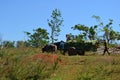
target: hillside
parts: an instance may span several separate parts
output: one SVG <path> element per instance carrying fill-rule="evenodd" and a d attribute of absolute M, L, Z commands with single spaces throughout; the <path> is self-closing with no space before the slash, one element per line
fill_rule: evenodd
<path fill-rule="evenodd" d="M 23 49 L 2 49 L 0 52 L 0 80 L 39 80 L 116 80 L 120 79 L 120 55 L 118 54 L 113 54 L 109 56 L 107 54 L 103 56 L 101 54 L 97 54 L 93 55 L 89 52 L 84 56 L 77 56 L 79 55 L 74 56 L 70 56 L 66 55 L 64 56 L 60 54 L 51 54 L 46 53 L 42 54 L 40 50 L 41 49 L 29 48 L 25 48 L 27 49 L 21 48 Z"/>
<path fill-rule="evenodd" d="M 63 60 L 64 60 L 64 64 L 59 65 L 58 69 L 57 70 L 56 72 L 55 70 L 54 76 L 52 76 L 50 80 L 116 80 L 120 79 L 119 75 L 120 73 L 120 69 L 119 71 L 120 65 L 120 56 L 113 55 L 111 56 L 105 55 L 107 56 L 103 56 L 97 55 L 91 56 L 87 55 L 89 56 L 62 56 Z"/>

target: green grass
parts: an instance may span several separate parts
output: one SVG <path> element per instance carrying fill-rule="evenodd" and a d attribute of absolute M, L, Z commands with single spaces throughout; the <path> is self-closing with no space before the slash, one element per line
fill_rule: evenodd
<path fill-rule="evenodd" d="M 54 71 L 53 69 L 54 65 L 53 67 L 45 63 L 40 59 L 38 59 L 34 61 L 31 56 L 36 53 L 40 53 L 41 52 L 37 49 L 32 48 L 28 48 L 24 49 L 25 48 L 19 49 L 14 49 L 10 48 L 12 49 L 2 49 L 0 52 L 1 56 L 0 57 L 0 80 L 46 80 L 44 79 L 49 78 Z"/>
<path fill-rule="evenodd" d="M 59 66 L 58 70 L 55 73 L 56 75 L 50 78 L 52 79 L 49 80 L 116 80 L 120 79 L 119 74 L 120 76 L 120 56 L 117 55 L 116 57 L 115 55 L 113 56 L 114 55 L 110 56 L 105 55 L 107 56 L 93 55 L 95 56 L 66 56 L 64 57 L 63 55 L 63 57 L 66 62 L 65 64 Z"/>
<path fill-rule="evenodd" d="M 120 56 L 119 54 L 115 55 L 109 55 L 111 56 L 105 55 L 104 56 L 100 55 L 97 54 L 92 56 L 90 52 L 87 52 L 87 55 L 83 56 L 64 56 L 59 54 L 59 56 L 61 60 L 61 62 L 57 64 L 57 68 L 53 70 L 54 66 L 47 65 L 47 64 L 43 62 L 39 59 L 33 62 L 32 59 L 30 59 L 33 54 L 37 54 L 42 52 L 41 51 L 40 49 L 30 48 L 24 48 L 14 49 L 10 48 L 12 49 L 4 49 L 0 50 L 0 80 L 119 80 L 120 78 Z"/>

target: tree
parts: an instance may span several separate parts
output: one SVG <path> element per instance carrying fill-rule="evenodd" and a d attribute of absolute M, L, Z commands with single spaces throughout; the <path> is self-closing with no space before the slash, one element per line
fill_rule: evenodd
<path fill-rule="evenodd" d="M 80 31 L 80 35 L 78 35 L 82 37 L 80 38 L 87 39 L 87 36 L 89 28 L 88 27 L 84 25 L 78 24 L 79 25 L 75 25 L 75 26 L 71 28 L 74 30 L 79 30 Z"/>
<path fill-rule="evenodd" d="M 112 37 L 117 33 L 112 29 L 113 20 L 111 19 L 109 19 L 109 24 L 108 22 L 105 26 L 104 23 L 100 20 L 102 19 L 98 16 L 93 15 L 92 17 L 96 19 L 99 23 L 97 26 L 99 26 L 99 30 L 102 30 L 99 32 L 103 32 L 103 37 L 108 43 L 109 45 L 110 40 L 116 39 L 114 38 L 116 37 Z"/>
<path fill-rule="evenodd" d="M 100 17 L 98 16 L 93 15 L 92 17 L 96 19 L 99 24 L 96 26 L 98 26 L 100 31 L 98 32 L 102 32 L 102 36 L 108 43 L 108 45 L 111 41 L 111 43 L 115 41 L 116 40 L 120 40 L 120 32 L 113 30 L 113 25 L 112 27 L 113 21 L 112 19 L 109 19 L 109 21 L 106 25 L 102 22 Z M 120 24 L 119 25 L 120 27 Z"/>
<path fill-rule="evenodd" d="M 15 42 L 16 41 L 3 41 L 2 45 L 3 45 L 4 48 L 14 48 Z"/>
<path fill-rule="evenodd" d="M 96 32 L 97 28 L 96 24 L 95 26 L 88 27 L 84 25 L 78 24 L 79 25 L 75 25 L 75 26 L 71 28 L 74 30 L 79 30 L 80 31 L 80 35 L 77 37 L 81 39 L 80 40 L 84 39 L 95 40 L 96 35 L 97 33 Z"/>
<path fill-rule="evenodd" d="M 89 29 L 89 34 L 88 32 L 89 35 L 88 36 L 90 40 L 95 40 L 97 36 L 97 32 L 95 31 L 97 31 L 97 27 L 98 27 L 96 24 L 95 26 L 91 26 Z"/>
<path fill-rule="evenodd" d="M 120 40 L 120 32 L 117 32 L 117 40 Z"/>
<path fill-rule="evenodd" d="M 32 34 L 29 32 L 25 32 L 29 38 L 28 40 L 29 44 L 33 47 L 40 47 L 47 43 L 48 43 L 49 36 L 48 38 L 48 36 L 49 32 L 48 34 L 47 30 L 39 28 L 34 30 L 33 28 L 33 34 Z"/>
<path fill-rule="evenodd" d="M 73 36 L 71 32 L 70 34 L 66 34 L 66 42 L 71 41 L 73 41 L 75 36 L 74 35 Z"/>
<path fill-rule="evenodd" d="M 107 23 L 104 27 L 103 25 L 103 30 L 102 30 L 104 33 L 103 37 L 107 40 L 108 44 L 111 39 L 110 37 L 114 34 L 112 32 L 112 35 L 110 35 L 111 31 L 113 31 L 112 28 L 111 24 L 112 25 L 113 24 L 113 20 L 110 19 L 108 25 Z"/>
<path fill-rule="evenodd" d="M 48 24 L 51 29 L 51 37 L 50 37 L 52 41 L 53 44 L 55 40 L 58 40 L 54 38 L 57 36 L 59 36 L 60 30 L 61 32 L 60 26 L 62 26 L 63 20 L 63 18 L 62 18 L 60 10 L 56 9 L 54 10 L 53 11 L 51 17 L 51 19 L 48 19 Z"/>

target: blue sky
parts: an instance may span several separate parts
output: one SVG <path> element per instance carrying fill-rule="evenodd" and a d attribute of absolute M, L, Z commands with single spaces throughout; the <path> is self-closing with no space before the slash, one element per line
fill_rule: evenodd
<path fill-rule="evenodd" d="M 64 22 L 63 21 L 64 26 L 61 29 L 63 30 L 60 32 L 60 36 L 57 38 L 60 40 L 66 40 L 65 35 L 69 33 L 76 34 L 80 33 L 77 31 L 72 30 L 71 27 L 72 27 L 77 24 L 84 24 L 88 26 L 91 26 L 97 24 L 96 20 L 92 18 L 92 15 L 96 15 L 101 17 L 103 22 L 106 23 L 108 23 L 109 19 L 113 19 L 114 20 L 113 24 L 113 28 L 118 31 L 119 31 L 120 27 L 119 28 L 120 20 L 120 0 L 0 0 L 0 38 L 2 38 L 2 40 L 9 40 L 13 41 L 22 40 L 27 40 L 27 36 L 24 33 L 24 31 L 32 32 L 32 30 L 37 28 L 40 27 L 48 30 L 49 34 L 50 33 L 50 29 L 47 23 L 47 19 L 50 19 L 50 16 L 52 12 L 52 10 L 57 8 L 58 9 L 61 11 Z"/>

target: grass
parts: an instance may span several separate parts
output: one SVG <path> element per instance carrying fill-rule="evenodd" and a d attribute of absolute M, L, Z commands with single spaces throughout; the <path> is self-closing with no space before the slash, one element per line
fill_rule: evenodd
<path fill-rule="evenodd" d="M 67 60 L 65 61 L 66 63 L 64 64 L 59 66 L 59 67 L 55 74 L 56 74 L 55 76 L 50 79 L 51 80 L 116 80 L 120 79 L 119 75 L 120 73 L 120 69 L 119 71 L 120 65 L 120 56 L 114 56 L 116 55 L 109 56 L 105 55 L 107 56 L 93 55 L 95 56 L 63 56 L 64 60 Z"/>
<path fill-rule="evenodd" d="M 0 57 L 0 80 L 46 80 L 44 79 L 49 78 L 54 71 L 54 68 L 53 70 L 54 65 L 52 66 L 51 66 L 48 64 L 44 63 L 41 59 L 33 60 L 32 55 L 34 55 L 34 54 L 39 52 L 39 53 L 41 52 L 37 50 L 39 49 L 32 48 L 28 48 L 24 49 L 25 48 L 20 49 L 14 48 L 15 49 L 10 48 L 12 49 L 2 49 L 0 52 L 1 56 Z"/>
<path fill-rule="evenodd" d="M 68 56 L 60 55 L 59 53 L 59 58 L 61 61 L 60 63 L 56 63 L 52 66 L 48 64 L 47 64 L 39 59 L 38 59 L 34 61 L 30 57 L 36 54 L 41 54 L 41 50 L 40 49 L 32 48 L 14 48 L 9 49 L 4 49 L 0 50 L 0 80 L 119 80 L 120 78 L 120 54 L 114 55 L 113 54 L 109 56 L 108 55 L 104 55 L 104 56 L 96 54 L 97 55 L 91 55 L 91 53 L 89 52 L 84 56 Z"/>

